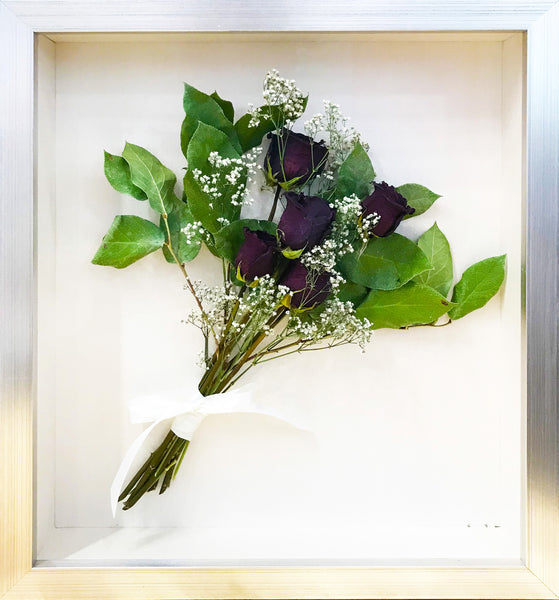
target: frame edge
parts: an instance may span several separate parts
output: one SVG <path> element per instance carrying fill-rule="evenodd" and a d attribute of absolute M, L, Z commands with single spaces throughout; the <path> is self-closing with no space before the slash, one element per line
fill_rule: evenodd
<path fill-rule="evenodd" d="M 4 326 L 0 340 L 0 476 L 0 515 L 0 557 L 0 595 L 11 587 L 31 568 L 32 556 L 33 440 L 33 397 L 32 393 L 34 304 L 33 241 L 33 32 L 0 2 L 0 53 L 3 58 L 3 68 L 0 72 L 0 86 L 5 92 L 0 95 L 0 192 L 0 219 L 3 224 L 3 234 L 0 238 L 0 302 Z"/>
<path fill-rule="evenodd" d="M 93 569 L 58 570 L 54 569 L 33 569 L 6 595 L 5 600 L 67 600 L 68 590 L 72 590 L 72 600 L 92 600 L 125 598 L 131 600 L 211 599 L 258 598 L 272 600 L 295 598 L 306 600 L 325 598 L 366 599 L 415 599 L 426 600 L 450 598 L 462 599 L 511 600 L 519 598 L 550 599 L 557 597 L 526 568 L 496 569 L 471 569 L 449 568 L 417 569 L 412 568 L 396 569 L 314 569 L 109 569 L 101 571 Z"/>
<path fill-rule="evenodd" d="M 559 593 L 559 430 L 558 361 L 559 331 L 557 316 L 559 301 L 558 269 L 559 241 L 559 49 L 556 42 L 559 31 L 559 4 L 555 6 L 530 27 L 528 34 L 528 60 L 527 159 L 528 163 L 527 200 L 527 311 L 528 399 L 527 462 L 528 567 L 555 592 Z"/>
<path fill-rule="evenodd" d="M 342 31 L 397 30 L 523 29 L 531 22 L 550 9 L 556 0 L 455 0 L 448 2 L 411 2 L 407 0 L 349 0 L 343 4 L 335 0 L 322 0 L 318 19 L 316 3 L 302 3 L 298 0 L 280 0 L 279 7 L 284 19 L 279 21 L 272 16 L 267 5 L 259 0 L 245 0 L 241 3 L 233 3 L 226 0 L 214 0 L 211 10 L 200 10 L 199 0 L 143 0 L 140 4 L 117 0 L 84 1 L 60 0 L 55 2 L 42 0 L 3 0 L 12 11 L 35 31 L 46 32 L 85 31 L 218 31 L 313 31 L 333 29 Z"/>

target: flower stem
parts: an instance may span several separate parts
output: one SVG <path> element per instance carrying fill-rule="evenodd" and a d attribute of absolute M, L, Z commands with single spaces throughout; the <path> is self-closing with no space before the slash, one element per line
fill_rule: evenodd
<path fill-rule="evenodd" d="M 209 320 L 205 311 L 186 270 L 183 263 L 179 261 L 172 247 L 170 229 L 168 221 L 168 215 L 163 212 L 162 217 L 165 224 L 167 235 L 167 240 L 165 244 L 169 252 L 181 271 L 186 281 L 187 286 L 194 297 L 203 318 L 206 322 L 216 344 L 218 343 L 215 332 L 209 323 Z"/>
<path fill-rule="evenodd" d="M 270 213 L 267 220 L 272 221 L 275 215 L 276 210 L 280 194 L 281 194 L 281 186 L 277 183 L 273 204 Z"/>

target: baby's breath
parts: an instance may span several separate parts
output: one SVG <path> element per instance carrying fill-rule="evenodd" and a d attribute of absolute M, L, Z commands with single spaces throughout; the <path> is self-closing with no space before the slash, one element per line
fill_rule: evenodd
<path fill-rule="evenodd" d="M 354 251 L 354 243 L 356 239 L 356 227 L 363 209 L 357 196 L 353 195 L 332 201 L 331 207 L 336 209 L 336 217 L 330 233 L 324 241 L 302 255 L 301 260 L 308 268 L 320 269 L 332 272 L 341 257 Z"/>
<path fill-rule="evenodd" d="M 372 331 L 371 323 L 366 319 L 362 320 L 356 317 L 352 302 L 344 302 L 335 297 L 323 304 L 318 314 L 311 316 L 292 314 L 289 321 L 288 328 L 291 334 L 301 339 L 314 344 L 327 340 L 328 346 L 333 346 L 350 343 L 358 344 L 362 350 L 371 339 Z"/>
<path fill-rule="evenodd" d="M 253 182 L 257 169 L 257 159 L 262 151 L 262 147 L 256 147 L 239 158 L 222 157 L 218 152 L 214 151 L 209 154 L 208 161 L 212 168 L 211 172 L 205 174 L 199 169 L 192 169 L 194 178 L 200 186 L 201 190 L 209 197 L 209 207 L 216 210 L 225 199 L 232 205 L 238 207 L 252 203 L 253 199 L 249 197 L 247 190 L 247 182 Z"/>
<path fill-rule="evenodd" d="M 329 150 L 326 166 L 320 176 L 327 183 L 332 181 L 335 177 L 335 172 L 359 142 L 368 151 L 368 146 L 362 141 L 359 133 L 348 124 L 350 118 L 343 115 L 340 110 L 340 105 L 324 100 L 324 113 L 315 113 L 304 125 L 305 133 L 310 137 L 316 139 L 320 136 L 326 137 Z"/>
<path fill-rule="evenodd" d="M 364 243 L 368 241 L 370 234 L 373 229 L 381 220 L 381 216 L 376 212 L 374 212 L 363 217 L 358 223 L 358 231 L 361 238 Z"/>
<path fill-rule="evenodd" d="M 181 230 L 185 235 L 187 244 L 191 244 L 202 237 L 202 239 L 206 237 L 208 232 L 203 228 L 202 223 L 198 221 L 193 222 L 189 223 L 183 228 Z"/>
<path fill-rule="evenodd" d="M 288 124 L 293 122 L 303 114 L 305 107 L 305 102 L 306 96 L 301 90 L 297 88 L 294 80 L 289 80 L 280 76 L 278 71 L 274 69 L 267 73 L 264 82 L 263 90 L 264 106 L 256 109 L 253 104 L 249 104 L 248 111 L 251 116 L 249 127 L 256 127 L 263 118 L 268 119 L 270 118 L 275 121 L 280 116 L 273 111 L 280 113 L 284 120 Z"/>

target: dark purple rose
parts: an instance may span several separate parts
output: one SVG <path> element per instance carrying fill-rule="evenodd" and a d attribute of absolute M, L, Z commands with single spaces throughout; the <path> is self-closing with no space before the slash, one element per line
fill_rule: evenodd
<path fill-rule="evenodd" d="M 380 218 L 378 224 L 372 227 L 371 232 L 376 236 L 381 237 L 385 237 L 393 233 L 404 217 L 414 213 L 415 209 L 409 206 L 405 198 L 392 186 L 384 182 L 374 183 L 374 192 L 362 201 L 364 217 L 376 213 Z"/>
<path fill-rule="evenodd" d="M 325 271 L 319 274 L 309 270 L 300 260 L 296 260 L 279 282 L 280 285 L 284 285 L 291 289 L 293 293 L 291 299 L 291 307 L 303 309 L 312 307 L 325 301 L 331 290 L 331 285 L 330 274 Z"/>
<path fill-rule="evenodd" d="M 235 259 L 235 266 L 241 276 L 244 280 L 252 280 L 257 277 L 261 277 L 267 274 L 272 274 L 276 264 L 276 254 L 277 242 L 275 237 L 263 231 L 253 231 L 245 227 L 243 228 L 245 239 L 239 250 Z"/>
<path fill-rule="evenodd" d="M 336 214 L 336 210 L 330 207 L 329 203 L 319 197 L 288 192 L 283 196 L 286 198 L 287 204 L 278 224 L 279 237 L 283 245 L 293 250 L 309 249 L 320 243 L 325 237 Z"/>
<path fill-rule="evenodd" d="M 284 183 L 300 177 L 295 183 L 298 186 L 306 184 L 314 174 L 319 173 L 323 170 L 328 152 L 323 142 L 314 142 L 309 136 L 284 129 L 280 138 L 275 134 L 269 134 L 271 141 L 265 161 L 265 168 L 269 168 L 274 181 Z M 283 169 L 282 164 L 280 148 L 283 148 Z"/>

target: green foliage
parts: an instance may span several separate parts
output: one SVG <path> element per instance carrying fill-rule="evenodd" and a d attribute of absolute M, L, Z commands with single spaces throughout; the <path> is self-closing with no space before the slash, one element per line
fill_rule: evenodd
<path fill-rule="evenodd" d="M 171 246 L 180 263 L 186 263 L 192 261 L 198 254 L 201 248 L 201 237 L 197 236 L 194 240 L 190 242 L 185 234 L 179 231 L 180 232 L 171 233 Z M 175 263 L 175 260 L 166 246 L 163 246 L 163 252 L 168 263 Z"/>
<path fill-rule="evenodd" d="M 210 96 L 214 100 L 215 100 L 222 110 L 224 114 L 229 121 L 233 123 L 234 121 L 234 108 L 233 104 L 229 101 L 222 99 L 215 90 Z"/>
<path fill-rule="evenodd" d="M 229 225 L 223 228 L 214 235 L 215 245 L 217 251 L 221 257 L 234 264 L 235 258 L 244 240 L 244 235 L 243 228 L 246 227 L 252 231 L 263 231 L 275 236 L 277 229 L 277 225 L 270 221 L 251 219 L 241 219 L 233 222 Z"/>
<path fill-rule="evenodd" d="M 407 215 L 403 218 L 405 219 L 417 216 L 423 213 L 430 208 L 435 201 L 441 197 L 420 184 L 410 183 L 399 186 L 396 189 L 406 200 L 409 206 L 415 208 L 415 212 L 411 215 Z"/>
<path fill-rule="evenodd" d="M 124 268 L 141 258 L 162 247 L 165 241 L 165 234 L 152 222 L 136 216 L 121 215 L 116 216 L 100 247 L 92 260 L 93 264 Z"/>
<path fill-rule="evenodd" d="M 452 284 L 453 276 L 453 266 L 449 243 L 444 235 L 436 223 L 422 235 L 417 242 L 418 246 L 425 254 L 433 267 L 431 271 L 426 271 L 415 278 L 416 282 L 433 288 L 446 297 Z"/>
<path fill-rule="evenodd" d="M 360 200 L 369 195 L 371 188 L 371 184 L 375 177 L 375 172 L 369 157 L 361 144 L 357 143 L 353 150 L 339 168 L 338 179 L 334 194 L 334 197 L 341 198 L 355 194 Z"/>
<path fill-rule="evenodd" d="M 142 147 L 127 142 L 121 156 L 104 153 L 104 172 L 112 187 L 139 200 L 148 200 L 150 205 L 160 216 L 160 226 L 137 216 L 124 215 L 116 216 L 92 262 L 96 264 L 123 268 L 161 247 L 168 262 L 189 262 L 197 256 L 203 240 L 215 256 L 233 263 L 244 240 L 243 228 L 277 235 L 277 225 L 268 221 L 240 218 L 241 211 L 239 194 L 246 182 L 246 175 L 231 184 L 226 177 L 232 165 L 214 166 L 207 160 L 213 151 L 222 159 L 239 160 L 243 153 L 261 144 L 265 136 L 284 127 L 284 115 L 280 106 L 266 106 L 259 109 L 271 116 L 260 118 L 256 127 L 249 126 L 253 116 L 247 113 L 235 122 L 234 105 L 214 92 L 210 96 L 185 83 L 183 102 L 185 115 L 181 130 L 181 147 L 189 165 L 184 178 L 184 199 L 180 200 L 173 192 L 177 177 L 153 155 Z M 446 313 L 455 321 L 486 304 L 498 291 L 505 277 L 505 256 L 496 256 L 479 262 L 467 269 L 454 290 L 451 303 L 447 299 L 453 280 L 453 262 L 448 241 L 435 222 L 415 243 L 400 234 L 371 238 L 365 248 L 343 257 L 337 266 L 346 282 L 341 285 L 338 294 L 339 300 L 352 302 L 359 318 L 367 318 L 375 328 L 405 328 L 413 325 L 432 324 Z M 338 177 L 326 197 L 338 199 L 354 195 L 361 200 L 370 194 L 375 173 L 372 163 L 361 143 L 357 143 L 338 170 Z M 405 217 L 422 215 L 440 196 L 421 185 L 410 183 L 395 188 L 416 212 Z M 294 250 L 283 249 L 284 256 L 291 259 L 299 257 L 304 250 Z M 324 307 L 318 306 L 306 318 L 316 318 Z M 199 221 L 206 231 L 203 235 L 192 225 Z M 285 189 L 291 189 L 295 180 L 279 183 Z M 232 267 L 228 275 L 240 286 Z M 188 236 L 182 231 L 190 225 Z"/>
<path fill-rule="evenodd" d="M 428 259 L 420 248 L 414 243 L 403 236 L 395 233 L 383 238 L 371 238 L 362 254 L 356 253 L 345 256 L 340 262 L 340 270 L 345 279 L 372 289 L 387 290 L 397 289 L 416 276 L 432 268 Z"/>
<path fill-rule="evenodd" d="M 506 254 L 485 259 L 469 267 L 463 274 L 461 279 L 454 288 L 452 300 L 456 305 L 449 313 L 451 319 L 456 320 L 485 305 L 499 290 L 505 277 Z"/>
<path fill-rule="evenodd" d="M 237 133 L 243 152 L 245 152 L 255 147 L 260 145 L 265 135 L 279 128 L 276 124 L 283 125 L 281 113 L 277 107 L 270 107 L 274 119 L 270 118 L 260 118 L 258 125 L 250 127 L 249 124 L 253 116 L 247 113 L 240 117 L 235 124 L 235 129 Z"/>
<path fill-rule="evenodd" d="M 119 192 L 130 195 L 138 200 L 146 200 L 147 196 L 144 191 L 132 183 L 129 164 L 120 156 L 111 154 L 105 151 L 104 154 L 104 171 L 107 179 L 113 188 Z"/>
<path fill-rule="evenodd" d="M 170 241 L 173 251 L 181 263 L 189 262 L 197 256 L 201 247 L 202 235 L 199 233 L 191 237 L 190 243 L 185 234 L 180 230 L 195 221 L 188 206 L 186 203 L 177 199 L 172 211 L 168 216 L 168 222 L 170 234 Z M 163 246 L 163 252 L 167 262 L 174 263 L 175 261 L 167 246 Z M 160 227 L 165 234 L 167 233 L 163 218 L 160 219 Z"/>
<path fill-rule="evenodd" d="M 373 323 L 373 329 L 388 328 L 399 328 L 419 324 L 426 324 L 434 322 L 449 310 L 453 305 L 449 302 L 435 290 L 430 287 L 411 282 L 400 288 L 388 291 L 372 290 L 366 298 L 357 309 L 356 314 L 361 319 L 366 318 Z"/>
<path fill-rule="evenodd" d="M 188 200 L 188 204 L 194 219 L 202 223 L 203 227 L 211 233 L 217 232 L 222 227 L 217 219 L 221 215 L 217 211 L 213 210 L 209 203 L 208 196 L 202 190 L 199 184 L 194 177 L 192 171 L 187 170 L 183 180 L 184 190 Z"/>
<path fill-rule="evenodd" d="M 187 159 L 188 148 L 199 123 L 203 123 L 221 131 L 228 137 L 231 143 L 240 154 L 242 151 L 237 134 L 232 122 L 226 115 L 222 107 L 223 100 L 217 101 L 215 97 L 208 95 L 185 83 L 184 90 L 183 104 L 185 112 L 185 118 L 182 124 L 181 131 L 181 148 L 184 155 Z"/>
<path fill-rule="evenodd" d="M 176 200 L 174 189 L 176 178 L 175 174 L 161 163 L 156 157 L 142 147 L 127 142 L 123 152 L 123 157 L 129 165 L 132 183 L 145 192 L 152 208 L 160 214 L 166 214 L 170 212 Z"/>
<path fill-rule="evenodd" d="M 351 301 L 354 307 L 357 308 L 367 296 L 369 292 L 369 289 L 362 285 L 351 282 L 346 282 L 341 285 L 338 294 L 339 299 L 344 302 Z"/>
<path fill-rule="evenodd" d="M 205 192 L 194 176 L 193 170 L 198 169 L 204 174 L 210 174 L 213 169 L 209 163 L 208 158 L 211 152 L 215 151 L 223 158 L 240 158 L 240 156 L 223 132 L 213 127 L 200 122 L 192 138 L 188 148 L 187 157 L 189 168 L 184 175 L 184 188 L 194 220 L 200 221 L 205 228 L 213 234 L 220 230 L 223 226 L 219 219 L 226 218 L 230 223 L 239 219 L 241 207 L 232 203 L 232 197 L 239 187 L 223 183 L 219 186 L 221 195 L 218 199 Z"/>
<path fill-rule="evenodd" d="M 210 173 L 213 169 L 207 160 L 211 152 L 217 152 L 223 158 L 239 159 L 240 155 L 226 134 L 213 126 L 200 122 L 197 127 L 190 141 L 187 153 L 188 166 L 190 170 L 197 169 L 201 170 L 205 174 Z"/>
<path fill-rule="evenodd" d="M 289 248 L 286 248 L 282 250 L 282 255 L 286 258 L 290 260 L 294 260 L 298 258 L 303 254 L 305 249 L 303 248 L 295 250 L 293 250 Z"/>

